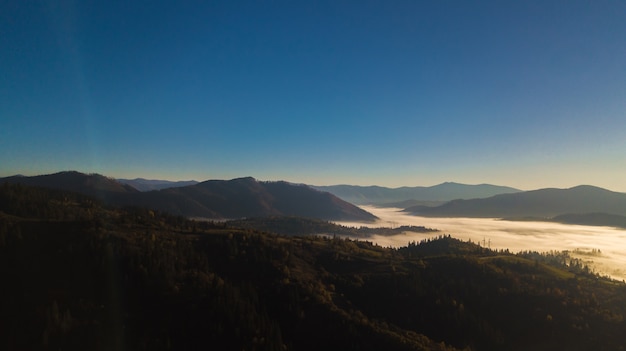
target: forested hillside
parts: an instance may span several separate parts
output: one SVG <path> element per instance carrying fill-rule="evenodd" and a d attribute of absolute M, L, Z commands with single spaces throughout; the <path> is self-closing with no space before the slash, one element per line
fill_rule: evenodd
<path fill-rule="evenodd" d="M 283 216 L 297 216 L 330 220 L 339 220 L 371 222 L 377 219 L 374 215 L 329 193 L 316 190 L 306 185 L 289 183 L 284 181 L 258 181 L 251 177 L 240 178 L 229 180 L 211 180 L 200 183 L 157 190 L 141 192 L 127 184 L 123 184 L 114 179 L 97 174 L 87 174 L 72 171 L 31 177 L 19 176 L 0 178 L 0 183 L 20 184 L 58 190 L 71 191 L 91 196 L 107 205 L 142 207 L 187 217 L 219 219 L 233 219 L 249 217 L 278 215 Z"/>
<path fill-rule="evenodd" d="M 592 186 L 583 185 L 565 189 L 550 188 L 507 194 L 502 194 L 483 199 L 457 200 L 451 201 L 439 206 L 431 207 L 420 206 L 405 208 L 406 212 L 421 216 L 450 217 L 518 218 L 527 217 L 538 217 L 548 219 L 561 215 L 570 214 L 616 215 L 621 216 L 626 213 L 626 193 L 615 192 Z M 595 216 L 596 223 L 601 217 Z"/>
<path fill-rule="evenodd" d="M 311 350 L 332 349 L 355 350 L 618 350 L 624 347 L 626 292 L 625 284 L 603 279 L 563 253 L 520 253 L 496 252 L 442 235 L 398 249 L 383 248 L 368 242 L 307 236 L 285 236 L 217 223 L 192 221 L 150 210 L 109 208 L 88 197 L 19 185 L 4 184 L 0 186 L 0 273 L 4 280 L 0 294 L 0 348 L 7 350 L 155 350 L 178 349 L 271 350 Z"/>

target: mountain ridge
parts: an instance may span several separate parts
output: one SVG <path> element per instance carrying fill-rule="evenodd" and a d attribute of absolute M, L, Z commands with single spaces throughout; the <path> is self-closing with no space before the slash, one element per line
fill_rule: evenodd
<path fill-rule="evenodd" d="M 83 173 L 73 170 L 68 171 L 63 171 L 55 173 L 32 176 L 17 175 L 1 178 L 0 181 L 5 182 L 11 182 L 57 189 L 71 191 L 93 196 L 97 196 L 103 193 L 134 193 L 140 191 L 130 185 L 120 183 L 114 178 L 95 173 Z"/>
<path fill-rule="evenodd" d="M 360 205 L 391 205 L 408 201 L 435 202 L 441 203 L 457 199 L 483 198 L 503 193 L 508 193 L 521 192 L 521 190 L 506 186 L 501 186 L 482 183 L 483 184 L 472 185 L 453 182 L 445 182 L 431 186 L 417 186 L 413 187 L 405 186 L 395 188 L 391 188 L 374 185 L 370 186 L 363 186 L 351 185 L 311 186 L 317 189 L 329 192 L 348 202 Z"/>
<path fill-rule="evenodd" d="M 136 178 L 132 179 L 118 178 L 116 180 L 121 183 L 129 185 L 140 191 L 144 191 L 159 190 L 174 187 L 179 187 L 183 186 L 194 185 L 199 182 L 194 180 L 176 181 L 164 180 L 156 179 Z"/>
<path fill-rule="evenodd" d="M 47 175 L 28 177 L 12 177 L 0 178 L 0 182 L 8 182 L 71 191 L 92 196 L 110 205 L 119 206 L 134 206 L 169 212 L 175 215 L 213 219 L 229 219 L 273 215 L 289 215 L 331 220 L 350 220 L 368 222 L 376 220 L 376 216 L 331 194 L 317 190 L 305 185 L 297 185 L 283 181 L 273 182 L 260 182 L 252 177 L 237 178 L 230 180 L 209 180 L 192 185 L 141 192 L 129 185 L 120 182 L 112 178 L 97 174 L 86 174 L 74 171 L 66 171 Z"/>
<path fill-rule="evenodd" d="M 516 193 L 495 195 L 491 197 L 481 199 L 453 200 L 439 206 L 429 208 L 424 206 L 407 207 L 404 211 L 415 215 L 439 217 L 490 217 L 494 218 L 515 217 L 539 217 L 550 218 L 561 215 L 568 214 L 603 213 L 615 215 L 626 215 L 626 193 L 621 193 L 590 185 L 581 185 L 565 189 L 557 188 L 546 188 Z"/>

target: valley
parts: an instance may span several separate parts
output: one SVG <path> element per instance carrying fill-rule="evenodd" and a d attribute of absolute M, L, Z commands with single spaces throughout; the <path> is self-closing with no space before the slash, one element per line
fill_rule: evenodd
<path fill-rule="evenodd" d="M 626 1 L 236 1 L 4 1 L 0 6 L 0 317 L 0 351 L 221 350 L 244 351 L 626 351 L 626 343 L 626 68 Z"/>
<path fill-rule="evenodd" d="M 387 243 L 372 231 L 345 227 L 321 220 L 279 216 L 233 221 L 196 221 L 154 210 L 106 205 L 87 195 L 4 182 L 0 187 L 0 271 L 4 284 L 0 294 L 0 348 L 11 350 L 209 349 L 219 345 L 222 350 L 318 350 L 322 349 L 443 351 L 538 350 L 617 350 L 625 346 L 622 336 L 626 311 L 625 284 L 594 273 L 585 263 L 567 253 L 552 251 L 543 253 L 532 250 L 517 253 L 478 245 L 479 237 L 470 242 L 419 225 L 403 227 L 393 210 L 377 212 Z M 446 231 L 468 227 L 461 219 L 450 219 Z M 398 230 L 422 232 L 421 236 L 394 233 Z M 484 232 L 496 231 L 494 225 L 483 227 Z M 343 237 L 342 233 L 359 236 L 358 240 Z M 606 254 L 593 249 L 586 254 Z"/>
<path fill-rule="evenodd" d="M 381 208 L 373 206 L 360 206 L 365 210 L 377 216 L 379 220 L 373 223 L 345 222 L 336 222 L 344 226 L 391 227 L 404 225 L 423 226 L 436 229 L 455 238 L 465 241 L 469 240 L 482 246 L 494 249 L 507 249 L 512 252 L 529 250 L 543 252 L 568 250 L 573 256 L 581 259 L 590 264 L 598 273 L 609 276 L 620 281 L 626 279 L 626 233 L 624 229 L 605 226 L 574 225 L 540 221 L 511 221 L 494 218 L 440 217 L 422 217 L 410 215 L 398 208 Z M 404 247 L 410 241 L 419 241 L 429 237 L 429 233 L 406 232 L 398 235 L 373 235 L 368 238 L 384 247 Z"/>

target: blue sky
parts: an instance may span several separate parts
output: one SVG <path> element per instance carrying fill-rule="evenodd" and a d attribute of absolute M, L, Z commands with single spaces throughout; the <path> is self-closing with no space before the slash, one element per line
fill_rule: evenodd
<path fill-rule="evenodd" d="M 207 180 L 251 176 L 263 180 L 284 180 L 318 185 L 347 184 L 395 186 L 431 185 L 447 181 L 500 184 L 526 189 L 591 184 L 626 192 L 626 36 L 626 3 L 617 1 L 343 1 L 190 1 L 186 2 L 146 1 L 3 1 L 0 6 L 0 175 L 49 173 L 69 169 L 121 177 Z"/>

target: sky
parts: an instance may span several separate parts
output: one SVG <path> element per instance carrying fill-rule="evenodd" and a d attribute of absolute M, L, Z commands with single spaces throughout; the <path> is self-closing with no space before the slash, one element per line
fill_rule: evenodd
<path fill-rule="evenodd" d="M 249 175 L 261 180 L 279 180 L 316 185 L 348 184 L 396 187 L 437 184 L 448 181 L 505 185 L 527 190 L 549 187 L 565 188 L 586 183 L 626 193 L 626 2 L 620 1 L 310 1 L 18 1 L 0 0 L 0 176 L 48 174 L 69 169 L 121 178 L 185 180 L 230 179 Z"/>

